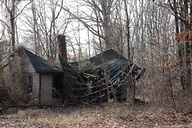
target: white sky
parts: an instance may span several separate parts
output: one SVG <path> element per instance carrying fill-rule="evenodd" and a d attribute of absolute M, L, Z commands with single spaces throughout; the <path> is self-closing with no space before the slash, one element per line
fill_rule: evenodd
<path fill-rule="evenodd" d="M 78 48 L 76 44 L 76 38 L 79 38 L 80 35 L 80 40 L 82 44 L 81 47 L 82 47 L 82 51 L 86 51 L 87 47 L 88 47 L 87 43 L 88 39 L 87 29 L 85 29 L 84 25 L 83 25 L 79 22 L 76 20 L 75 20 L 69 24 L 65 32 L 68 37 L 70 37 L 70 39 L 73 43 L 77 50 L 76 52 L 78 53 Z M 75 13 L 78 10 L 75 10 L 77 3 L 72 0 L 64 0 L 64 6 L 67 6 L 70 10 L 71 11 Z M 29 26 L 23 23 L 23 20 L 25 20 L 24 13 L 23 14 L 19 16 L 17 23 L 20 29 L 25 29 Z M 68 14 L 66 15 L 65 13 L 67 12 L 62 11 L 60 18 L 61 20 L 56 23 L 58 26 L 64 22 L 65 18 L 68 18 Z M 23 45 L 29 47 L 30 47 L 30 44 L 26 44 L 25 40 L 22 38 L 27 34 L 20 32 L 21 33 L 20 35 L 19 42 Z M 72 51 L 72 50 L 68 43 L 68 52 L 70 52 L 72 54 L 70 51 Z M 80 27 L 80 31 L 79 33 L 77 32 L 78 26 L 79 25 Z M 30 10 L 29 9 L 28 14 L 27 12 L 28 15 L 32 15 Z M 93 37 L 91 33 L 90 34 L 89 32 L 90 36 L 90 41 Z M 31 8 L 31 5 L 29 5 L 28 8 L 30 9 Z M 19 6 L 23 6 L 25 5 L 24 3 Z M 48 7 L 47 12 L 50 11 Z M 26 7 L 25 12 L 28 10 Z M 48 20 L 47 23 L 49 24 Z M 44 1 L 48 2 L 45 0 L 44 0 Z M 84 11 L 85 9 L 85 8 L 83 9 Z M 81 9 L 83 8 L 79 8 Z M 59 34 L 61 34 L 60 32 Z M 49 28 L 49 25 L 48 26 Z"/>

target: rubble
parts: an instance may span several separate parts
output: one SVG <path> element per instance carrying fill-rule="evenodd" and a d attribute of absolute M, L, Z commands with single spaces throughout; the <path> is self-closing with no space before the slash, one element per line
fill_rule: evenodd
<path fill-rule="evenodd" d="M 91 102 L 94 101 L 102 101 L 107 99 L 107 94 L 105 81 L 103 71 L 104 73 L 103 68 L 101 60 L 101 55 L 99 54 L 83 62 L 75 62 L 69 64 L 60 57 L 60 60 L 62 68 L 64 75 L 64 81 L 65 81 L 64 85 L 69 88 L 76 97 L 81 101 Z M 105 67 L 107 73 L 110 92 L 111 93 L 111 97 L 111 98 L 115 97 L 112 94 L 116 93 L 115 94 L 119 101 L 122 94 L 122 87 L 124 86 L 128 87 L 129 86 L 137 80 L 144 74 L 145 70 L 145 68 L 138 67 L 138 66 L 113 50 L 111 49 L 104 52 L 103 52 Z M 81 64 L 83 63 L 83 67 Z M 132 79 L 128 79 L 128 77 L 130 78 Z"/>

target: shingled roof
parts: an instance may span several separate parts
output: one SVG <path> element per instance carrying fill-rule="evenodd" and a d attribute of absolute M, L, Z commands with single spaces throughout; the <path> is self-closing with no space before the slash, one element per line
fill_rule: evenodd
<path fill-rule="evenodd" d="M 126 58 L 118 53 L 112 49 L 110 49 L 105 51 L 104 50 L 103 55 L 104 60 L 106 71 L 107 69 L 107 72 L 110 77 L 111 78 L 115 76 L 115 74 L 118 74 L 118 72 L 121 72 L 128 68 L 129 69 L 133 66 L 132 74 L 135 75 L 137 75 L 141 69 L 142 70 L 144 69 L 140 67 L 135 64 L 131 61 Z M 101 54 L 102 53 L 98 54 L 90 58 L 89 60 L 91 63 L 97 65 L 95 66 L 100 66 L 101 70 L 103 68 Z M 144 71 L 145 73 L 145 68 Z M 137 79 L 140 77 L 136 78 Z"/>
<path fill-rule="evenodd" d="M 108 63 L 112 62 L 116 62 L 112 64 L 116 65 L 115 64 L 117 65 L 118 63 L 121 64 L 125 64 L 125 66 L 129 65 L 127 66 L 132 67 L 134 63 L 118 53 L 112 49 L 110 49 L 103 52 L 104 63 L 108 64 Z M 93 64 L 97 66 L 102 66 L 102 61 L 101 54 L 102 53 L 98 54 L 88 59 L 88 61 L 89 61 Z M 79 63 L 80 62 L 69 62 L 73 68 L 77 68 Z M 134 67 L 134 71 L 140 70 L 142 68 L 136 65 Z M 112 61 L 114 60 L 119 60 L 117 61 Z"/>
<path fill-rule="evenodd" d="M 46 60 L 45 60 L 38 56 L 34 54 L 25 48 L 23 46 L 22 50 L 25 55 L 27 58 L 31 63 L 37 73 L 62 73 L 62 71 L 56 66 L 52 64 Z"/>
<path fill-rule="evenodd" d="M 104 50 L 103 55 L 105 63 L 105 67 L 108 77 L 109 75 L 110 80 L 109 84 L 117 87 L 118 84 L 118 87 L 123 85 L 127 85 L 127 81 L 123 81 L 117 82 L 119 77 L 120 79 L 124 73 L 122 72 L 126 72 L 126 73 L 130 72 L 135 79 L 138 80 L 140 77 L 145 71 L 146 70 L 140 67 L 139 67 L 135 64 L 113 50 L 112 49 L 105 51 Z M 59 57 L 62 69 L 64 73 L 66 85 L 72 89 L 74 91 L 84 91 L 88 89 L 87 85 L 83 83 L 80 81 L 78 80 L 82 80 L 81 78 L 79 79 L 78 73 L 73 70 L 73 68 L 77 68 L 79 63 L 80 62 L 76 62 L 68 63 L 65 61 L 60 57 Z M 96 67 L 91 67 L 90 72 L 87 70 L 83 71 L 83 73 L 93 74 L 93 76 L 97 77 L 97 78 L 99 82 L 102 78 L 103 79 L 102 73 L 98 74 L 96 74 L 100 71 L 104 72 L 103 71 L 103 67 L 102 63 L 101 54 L 99 54 L 95 56 L 88 59 L 93 65 L 96 65 Z M 106 82 L 101 83 L 91 84 L 92 88 L 96 88 L 106 86 L 105 83 Z"/>
<path fill-rule="evenodd" d="M 106 62 L 115 58 L 119 59 L 120 60 L 128 61 L 126 58 L 119 54 L 115 51 L 112 49 L 110 49 L 103 52 L 104 63 L 105 62 Z M 96 64 L 94 65 L 98 65 L 102 64 L 101 54 L 98 54 L 94 56 L 89 59 L 90 62 Z M 132 63 L 131 61 L 130 63 Z"/>

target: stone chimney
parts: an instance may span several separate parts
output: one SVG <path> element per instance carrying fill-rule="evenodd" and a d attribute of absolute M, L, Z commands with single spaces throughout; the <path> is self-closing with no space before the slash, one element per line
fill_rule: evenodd
<path fill-rule="evenodd" d="M 57 39 L 58 37 L 59 50 L 59 54 L 62 58 L 63 60 L 67 61 L 67 52 L 66 45 L 65 36 L 63 35 L 58 35 Z"/>

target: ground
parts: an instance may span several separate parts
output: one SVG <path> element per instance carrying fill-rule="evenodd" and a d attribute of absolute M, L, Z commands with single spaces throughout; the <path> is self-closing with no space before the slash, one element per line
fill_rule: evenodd
<path fill-rule="evenodd" d="M 137 128 L 144 127 L 158 127 L 162 128 L 167 127 L 180 127 L 178 128 L 187 127 L 192 127 L 192 113 L 187 112 L 183 113 L 179 112 L 175 112 L 174 110 L 169 109 L 154 108 L 150 106 L 140 106 L 130 107 L 129 105 L 117 103 L 107 103 L 102 105 L 90 106 L 67 106 L 53 107 L 41 109 L 37 108 L 32 108 L 23 110 L 19 110 L 16 114 L 5 114 L 0 116 L 0 128 L 13 128 L 18 127 L 16 128 L 24 127 L 28 128 L 32 127 L 36 127 L 65 128 L 84 128 L 82 127 L 89 128 L 116 128 L 139 127 Z"/>

